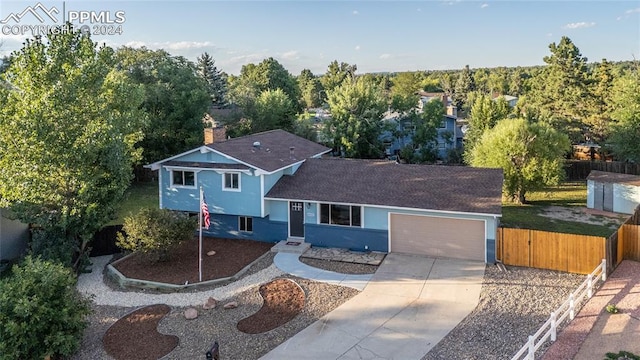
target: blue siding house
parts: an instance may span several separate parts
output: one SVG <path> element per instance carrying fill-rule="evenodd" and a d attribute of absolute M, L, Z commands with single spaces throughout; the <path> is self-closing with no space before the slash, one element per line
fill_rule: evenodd
<path fill-rule="evenodd" d="M 434 144 L 428 144 L 435 147 L 436 153 L 438 159 L 446 159 L 449 152 L 458 149 L 462 149 L 464 135 L 460 126 L 457 125 L 457 109 L 451 102 L 448 96 L 443 93 L 431 93 L 419 92 L 420 98 L 416 110 L 418 114 L 422 112 L 425 105 L 429 102 L 434 101 L 441 102 L 445 110 L 445 114 L 442 118 L 440 125 L 437 129 L 437 137 Z M 415 132 L 412 122 L 401 115 L 402 114 L 388 112 L 384 119 L 394 127 L 396 134 L 403 134 L 399 136 L 395 135 L 390 132 L 386 132 L 382 135 L 382 139 L 385 144 L 385 149 L 387 156 L 396 155 L 407 145 L 413 145 L 412 138 Z M 420 145 L 428 145 L 426 144 L 417 144 Z"/>
<path fill-rule="evenodd" d="M 275 130 L 205 145 L 149 165 L 159 172 L 160 208 L 197 213 L 199 206 L 199 187 L 203 188 L 211 216 L 211 226 L 206 234 L 210 236 L 249 239 L 271 242 L 292 239 L 308 242 L 313 246 L 338 247 L 364 251 L 400 252 L 495 262 L 495 237 L 501 211 L 502 171 L 496 169 L 398 164 L 394 162 L 328 158 L 321 157 L 331 149 L 281 130 Z"/>

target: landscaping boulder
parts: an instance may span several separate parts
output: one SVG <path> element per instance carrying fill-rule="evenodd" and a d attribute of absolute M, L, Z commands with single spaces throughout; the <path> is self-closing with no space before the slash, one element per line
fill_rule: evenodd
<path fill-rule="evenodd" d="M 196 319 L 198 317 L 198 313 L 196 309 L 194 308 L 189 308 L 184 311 L 184 313 L 185 319 L 190 320 Z"/>
<path fill-rule="evenodd" d="M 217 302 L 213 297 L 209 297 L 205 304 L 203 305 L 203 309 L 206 310 L 213 309 L 216 307 L 217 303 Z"/>
<path fill-rule="evenodd" d="M 226 303 L 223 307 L 225 309 L 234 309 L 238 307 L 238 302 L 233 301 L 233 302 Z"/>

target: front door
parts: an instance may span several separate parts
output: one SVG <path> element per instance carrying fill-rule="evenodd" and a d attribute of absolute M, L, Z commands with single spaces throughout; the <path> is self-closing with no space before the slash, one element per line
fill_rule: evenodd
<path fill-rule="evenodd" d="M 289 235 L 292 237 L 297 237 L 304 238 L 304 204 L 301 202 L 290 202 L 289 217 L 289 224 L 290 228 Z"/>

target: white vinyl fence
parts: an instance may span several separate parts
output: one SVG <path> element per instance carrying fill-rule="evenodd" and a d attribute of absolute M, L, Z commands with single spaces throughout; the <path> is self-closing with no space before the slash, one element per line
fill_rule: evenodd
<path fill-rule="evenodd" d="M 513 357 L 512 360 L 519 360 L 523 359 L 530 360 L 535 360 L 535 353 L 549 338 L 552 342 L 556 341 L 557 333 L 557 329 L 568 316 L 570 320 L 573 320 L 579 308 L 577 308 L 583 299 L 592 297 L 594 288 L 599 279 L 606 280 L 606 261 L 604 258 L 601 263 L 589 274 L 585 280 L 569 297 L 556 311 L 552 312 L 550 317 L 535 334 L 529 336 L 528 341 Z"/>

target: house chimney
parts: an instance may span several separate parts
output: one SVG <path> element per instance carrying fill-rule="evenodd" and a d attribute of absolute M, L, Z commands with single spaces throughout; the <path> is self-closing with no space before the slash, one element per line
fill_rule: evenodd
<path fill-rule="evenodd" d="M 205 128 L 204 131 L 204 144 L 209 144 L 223 141 L 227 139 L 226 133 L 226 129 L 223 127 L 218 127 L 214 128 Z"/>
<path fill-rule="evenodd" d="M 448 105 L 448 96 L 445 94 L 444 93 L 441 97 L 441 100 L 445 109 L 447 109 Z"/>
<path fill-rule="evenodd" d="M 204 144 L 210 144 L 214 142 L 214 129 L 212 128 L 205 128 L 204 131 Z"/>
<path fill-rule="evenodd" d="M 289 148 L 290 152 L 290 157 L 291 159 L 295 159 L 295 147 L 292 146 Z"/>
<path fill-rule="evenodd" d="M 213 129 L 213 140 L 214 142 L 218 142 L 225 141 L 227 138 L 226 132 L 226 128 L 220 126 Z"/>
<path fill-rule="evenodd" d="M 446 114 L 453 117 L 457 118 L 457 107 L 454 105 L 450 105 L 446 107 Z"/>

